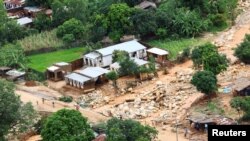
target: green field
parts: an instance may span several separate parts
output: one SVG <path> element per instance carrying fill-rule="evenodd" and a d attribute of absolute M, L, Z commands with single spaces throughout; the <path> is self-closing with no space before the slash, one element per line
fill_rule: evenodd
<path fill-rule="evenodd" d="M 28 66 L 29 67 L 38 71 L 43 72 L 47 69 L 46 68 L 55 63 L 60 62 L 69 62 L 77 59 L 81 57 L 85 50 L 85 48 L 81 47 L 77 47 L 79 48 L 74 48 L 62 50 L 57 51 L 53 52 L 40 54 L 36 55 L 28 56 L 29 61 Z"/>
<path fill-rule="evenodd" d="M 179 52 L 188 47 L 198 46 L 206 43 L 207 41 L 203 40 L 205 39 L 189 38 L 191 39 L 187 39 L 171 40 L 156 40 L 148 41 L 147 43 L 154 47 L 158 47 L 166 50 L 169 51 L 170 55 L 169 56 L 170 60 L 174 60 L 176 59 Z"/>

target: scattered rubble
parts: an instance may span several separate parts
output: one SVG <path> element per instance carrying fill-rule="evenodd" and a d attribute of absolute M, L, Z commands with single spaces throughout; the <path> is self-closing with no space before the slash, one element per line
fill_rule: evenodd
<path fill-rule="evenodd" d="M 85 94 L 81 96 L 77 99 L 77 104 L 78 102 L 81 106 L 86 107 L 88 106 L 94 108 L 102 106 L 109 103 L 111 100 L 111 98 L 107 96 L 103 96 L 102 92 L 97 90 L 98 91 L 94 91 L 90 93 Z"/>
<path fill-rule="evenodd" d="M 182 109 L 181 108 L 185 103 L 189 96 L 198 93 L 195 87 L 190 84 L 191 79 L 194 72 L 191 68 L 186 71 L 181 71 L 176 73 L 176 80 L 170 83 L 166 84 L 160 81 L 155 81 L 155 86 L 152 90 L 143 92 L 139 94 L 134 98 L 130 98 L 126 99 L 122 104 L 115 105 L 109 109 L 102 110 L 102 113 L 107 116 L 116 117 L 124 119 L 144 119 L 150 117 L 154 114 L 160 114 L 156 118 L 152 120 L 152 124 L 165 123 L 172 123 L 168 121 L 172 121 Z"/>

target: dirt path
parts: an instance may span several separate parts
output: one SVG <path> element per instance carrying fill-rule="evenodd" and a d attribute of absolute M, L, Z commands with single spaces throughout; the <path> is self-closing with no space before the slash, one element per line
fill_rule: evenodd
<path fill-rule="evenodd" d="M 249 7 L 245 9 L 244 12 L 239 15 L 236 20 L 235 25 L 226 31 L 220 33 L 215 37 L 214 42 L 216 45 L 220 46 L 219 51 L 224 54 L 226 54 L 228 59 L 233 62 L 238 59 L 232 54 L 234 54 L 234 50 L 243 40 L 245 36 L 245 34 L 249 34 L 250 32 L 250 9 Z"/>
<path fill-rule="evenodd" d="M 62 96 L 61 94 L 55 91 L 43 86 L 33 87 L 27 87 L 18 85 L 20 86 L 17 87 L 16 94 L 20 95 L 21 100 L 24 102 L 32 102 L 33 105 L 36 110 L 38 111 L 55 112 L 59 110 L 64 108 L 75 109 L 75 102 L 67 103 L 62 102 L 55 100 L 55 97 L 59 97 Z M 96 123 L 102 121 L 106 120 L 107 118 L 98 113 L 95 112 L 91 110 L 87 109 L 80 108 L 80 111 L 83 115 L 84 116 L 88 118 L 90 122 Z M 46 99 L 45 100 L 44 103 L 42 102 L 42 98 Z M 54 102 L 54 108 L 52 103 L 52 102 Z"/>
<path fill-rule="evenodd" d="M 226 31 L 217 34 L 212 40 L 216 45 L 220 46 L 219 51 L 227 56 L 232 62 L 236 60 L 236 57 L 232 54 L 234 53 L 233 49 L 239 44 L 241 43 L 244 38 L 245 34 L 250 33 L 250 10 L 248 7 L 243 13 L 238 16 L 235 26 L 232 27 Z M 135 94 L 132 94 L 118 97 L 112 102 L 108 105 L 103 106 L 100 108 L 95 109 L 91 111 L 90 110 L 80 109 L 84 116 L 88 117 L 91 122 L 97 122 L 103 120 L 108 119 L 97 113 L 103 109 L 108 108 L 114 105 L 123 101 L 127 98 L 135 97 L 137 92 L 138 93 L 152 89 L 155 85 L 155 81 L 161 81 L 167 84 L 171 82 L 175 77 L 175 73 L 182 70 L 188 69 L 192 69 L 192 61 L 187 61 L 186 63 L 174 66 L 173 68 L 168 71 L 171 72 L 167 75 L 160 75 L 160 77 L 154 81 L 147 82 L 147 85 L 141 86 L 134 90 Z M 31 101 L 37 110 L 44 110 L 54 112 L 60 109 L 65 108 L 74 108 L 74 104 L 67 104 L 60 102 L 56 101 L 55 108 L 53 108 L 52 104 L 52 100 L 48 100 L 43 105 L 41 101 L 42 94 L 34 94 L 26 91 L 19 90 L 15 91 L 21 96 L 22 101 L 26 102 Z M 158 126 L 159 135 L 158 137 L 160 141 L 168 140 L 172 141 L 176 140 L 176 133 L 172 132 L 170 127 L 166 127 L 168 128 L 163 130 Z M 231 98 L 230 94 L 225 96 L 221 96 L 221 100 L 224 106 L 229 109 L 229 102 Z M 181 131 L 178 135 L 178 139 L 181 141 L 185 141 L 189 140 L 184 137 Z M 36 141 L 40 136 L 35 136 L 26 141 Z M 154 116 L 144 120 L 142 123 L 146 121 L 146 125 L 148 121 L 154 117 L 158 117 L 158 113 L 154 115 Z M 249 67 L 248 68 L 242 69 L 238 69 L 238 72 L 246 72 Z M 233 67 L 227 70 L 227 72 L 233 70 L 230 70 L 235 67 Z M 36 100 L 40 103 L 37 105 Z"/>

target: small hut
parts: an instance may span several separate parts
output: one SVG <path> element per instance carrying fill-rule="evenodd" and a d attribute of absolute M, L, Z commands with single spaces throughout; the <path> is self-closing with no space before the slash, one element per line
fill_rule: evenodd
<path fill-rule="evenodd" d="M 72 72 L 71 64 L 64 62 L 58 62 L 60 63 L 55 63 L 55 64 L 47 68 L 46 75 L 47 73 L 47 79 L 54 81 L 59 81 L 64 79 L 64 76 L 71 72 Z"/>
<path fill-rule="evenodd" d="M 234 82 L 233 91 L 234 89 L 234 95 L 246 96 L 250 96 L 250 79 L 248 78 L 240 78 Z"/>
<path fill-rule="evenodd" d="M 104 75 L 110 71 L 99 67 L 89 67 L 82 70 L 78 70 L 70 74 L 65 76 L 66 85 L 67 84 L 77 88 L 86 90 L 87 89 L 91 89 L 95 88 L 95 85 L 98 84 L 108 81 L 107 80 Z"/>
<path fill-rule="evenodd" d="M 168 51 L 154 47 L 155 48 L 151 48 L 147 50 L 148 54 L 148 56 L 153 56 L 154 57 L 156 62 L 162 64 L 167 60 L 167 57 L 169 53 Z"/>
<path fill-rule="evenodd" d="M 13 69 L 14 70 L 11 70 L 7 72 L 6 73 L 6 77 L 7 75 L 6 79 L 9 80 L 14 81 L 25 80 L 25 77 L 26 73 L 24 72 Z"/>
<path fill-rule="evenodd" d="M 6 75 L 6 71 L 7 72 L 12 69 L 10 67 L 6 67 L 2 66 L 4 67 L 0 67 L 0 76 L 4 77 Z"/>

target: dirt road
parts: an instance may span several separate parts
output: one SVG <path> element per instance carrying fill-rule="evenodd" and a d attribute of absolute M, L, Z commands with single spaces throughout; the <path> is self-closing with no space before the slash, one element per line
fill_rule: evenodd
<path fill-rule="evenodd" d="M 20 95 L 21 100 L 24 102 L 32 102 L 33 105 L 36 110 L 39 111 L 55 112 L 59 110 L 64 108 L 75 109 L 75 102 L 70 103 L 66 103 L 55 100 L 55 98 L 62 96 L 61 94 L 56 91 L 55 91 L 44 86 L 30 87 L 22 86 L 20 85 L 17 87 L 16 94 Z M 92 110 L 80 108 L 80 111 L 83 115 L 84 116 L 88 118 L 90 122 L 96 123 L 101 121 L 105 121 L 107 118 L 103 116 L 102 115 L 92 111 Z M 43 104 L 42 98 L 46 99 L 45 100 Z M 53 105 L 52 101 L 53 103 L 54 101 L 54 107 Z"/>

